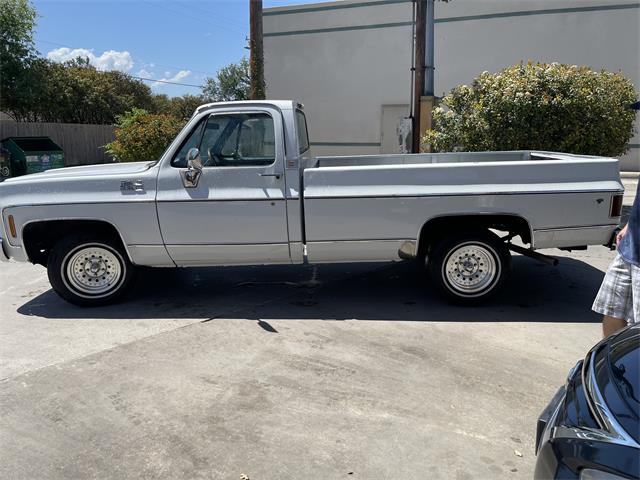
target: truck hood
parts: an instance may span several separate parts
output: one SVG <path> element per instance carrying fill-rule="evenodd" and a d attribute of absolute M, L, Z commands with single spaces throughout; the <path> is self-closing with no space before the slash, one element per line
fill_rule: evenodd
<path fill-rule="evenodd" d="M 116 163 L 59 168 L 61 169 L 53 169 L 43 172 L 7 179 L 0 184 L 21 184 L 58 179 L 62 180 L 77 177 L 83 177 L 131 175 L 139 174 L 146 171 L 158 162 L 153 161 L 148 161 L 144 162 Z"/>
<path fill-rule="evenodd" d="M 0 183 L 0 208 L 34 205 L 126 202 L 155 200 L 157 176 L 156 162 L 135 162 L 73 167 L 54 169 L 39 173 L 8 179 Z M 133 190 L 126 187 L 134 182 L 141 187 Z"/>

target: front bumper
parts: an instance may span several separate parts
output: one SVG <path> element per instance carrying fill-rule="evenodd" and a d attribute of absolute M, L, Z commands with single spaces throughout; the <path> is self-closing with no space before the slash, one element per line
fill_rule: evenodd
<path fill-rule="evenodd" d="M 576 480 L 580 477 L 567 469 L 560 461 L 554 449 L 553 444 L 554 431 L 556 427 L 559 411 L 565 401 L 566 393 L 566 389 L 564 385 L 556 393 L 550 402 L 538 418 L 536 436 L 535 451 L 537 456 L 534 475 L 534 480 L 549 480 L 551 479 Z"/>
<path fill-rule="evenodd" d="M 543 439 L 548 439 L 550 435 L 550 431 L 554 426 L 557 411 L 564 400 L 566 392 L 566 388 L 564 386 L 558 389 L 558 390 L 550 402 L 540 415 L 537 422 L 536 439 L 535 448 L 536 454 L 539 452 Z"/>

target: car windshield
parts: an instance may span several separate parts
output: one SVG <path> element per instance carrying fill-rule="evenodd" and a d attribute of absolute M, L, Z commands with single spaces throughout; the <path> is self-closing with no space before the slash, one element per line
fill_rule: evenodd
<path fill-rule="evenodd" d="M 640 387 L 639 383 L 640 373 L 640 328 L 631 328 L 626 332 L 611 345 L 609 351 L 609 357 L 614 381 L 619 391 L 632 409 L 637 412 L 640 408 L 639 391 Z"/>
<path fill-rule="evenodd" d="M 608 352 L 606 361 L 597 362 L 596 366 L 598 385 L 610 410 L 628 434 L 638 441 L 639 433 L 638 428 L 640 405 L 640 326 L 635 326 L 625 330 L 620 334 L 612 338 L 603 352 Z M 600 356 L 600 360 L 604 360 L 604 356 Z"/>

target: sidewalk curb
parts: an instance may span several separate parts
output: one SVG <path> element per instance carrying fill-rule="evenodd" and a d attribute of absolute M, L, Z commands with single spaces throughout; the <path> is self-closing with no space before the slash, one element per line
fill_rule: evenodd
<path fill-rule="evenodd" d="M 620 172 L 620 177 L 623 179 L 636 179 L 636 180 L 640 178 L 640 172 L 632 172 L 626 171 L 624 172 Z"/>

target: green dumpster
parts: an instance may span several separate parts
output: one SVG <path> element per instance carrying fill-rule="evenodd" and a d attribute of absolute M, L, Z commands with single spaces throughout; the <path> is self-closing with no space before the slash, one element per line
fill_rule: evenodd
<path fill-rule="evenodd" d="M 0 141 L 0 146 L 9 152 L 10 161 L 9 161 L 11 177 L 28 174 L 42 172 L 51 169 L 64 167 L 64 153 L 61 147 L 59 146 L 48 137 L 10 137 Z"/>
<path fill-rule="evenodd" d="M 11 176 L 10 163 L 10 155 L 9 151 L 1 147 L 0 148 L 0 181 Z"/>

